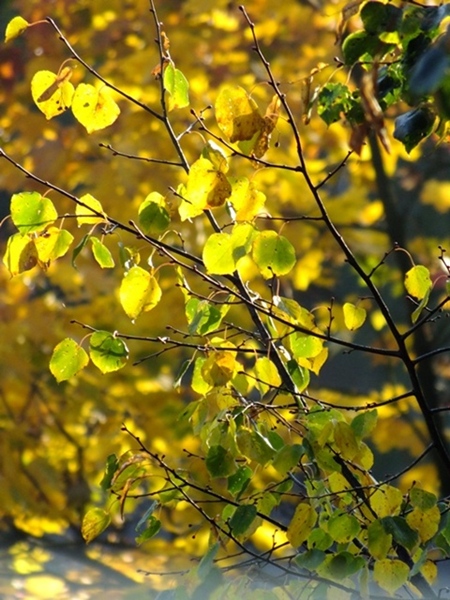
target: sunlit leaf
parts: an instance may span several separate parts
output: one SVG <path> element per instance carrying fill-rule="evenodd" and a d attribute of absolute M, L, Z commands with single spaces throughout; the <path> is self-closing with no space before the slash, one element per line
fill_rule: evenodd
<path fill-rule="evenodd" d="M 205 146 L 202 151 L 202 157 L 210 161 L 215 169 L 225 174 L 228 172 L 229 168 L 227 156 L 222 148 L 212 140 L 208 140 Z"/>
<path fill-rule="evenodd" d="M 439 509 L 436 505 L 426 510 L 416 507 L 412 511 L 407 514 L 406 519 L 407 523 L 413 530 L 417 532 L 422 543 L 426 542 L 432 538 L 438 531 L 441 518 L 441 514 Z"/>
<path fill-rule="evenodd" d="M 255 375 L 257 379 L 256 383 L 257 387 L 263 396 L 270 389 L 278 388 L 281 384 L 281 379 L 277 369 L 272 361 L 267 357 L 259 357 L 255 363 Z"/>
<path fill-rule="evenodd" d="M 366 310 L 363 308 L 348 302 L 343 305 L 344 320 L 345 326 L 351 331 L 355 330 L 361 327 L 364 323 L 366 319 Z"/>
<path fill-rule="evenodd" d="M 294 333 L 289 336 L 289 341 L 292 352 L 295 358 L 313 358 L 321 353 L 323 346 L 323 341 L 315 336 L 301 333 Z"/>
<path fill-rule="evenodd" d="M 287 238 L 276 233 L 275 231 L 268 230 L 260 232 L 256 235 L 253 243 L 252 256 L 261 273 L 264 278 L 268 279 L 274 276 L 278 276 L 285 275 L 290 272 L 295 264 L 296 260 L 295 252 L 294 248 Z"/>
<path fill-rule="evenodd" d="M 371 505 L 378 517 L 383 517 L 398 514 L 403 500 L 402 493 L 395 487 L 388 485 L 383 485 L 374 491 L 370 498 Z"/>
<path fill-rule="evenodd" d="M 66 338 L 55 347 L 50 362 L 50 371 L 58 382 L 64 381 L 69 379 L 75 375 L 85 367 L 89 363 L 89 359 L 88 355 L 84 349 L 72 339 Z"/>
<path fill-rule="evenodd" d="M 74 87 L 70 81 L 66 78 L 61 79 L 59 75 L 46 70 L 36 72 L 31 81 L 31 91 L 32 97 L 37 107 L 43 112 L 47 119 L 50 119 L 61 114 L 72 105 L 72 101 L 74 96 Z"/>
<path fill-rule="evenodd" d="M 429 292 L 432 286 L 432 282 L 428 268 L 422 265 L 418 265 L 411 268 L 405 275 L 405 286 L 409 294 L 421 301 Z"/>
<path fill-rule="evenodd" d="M 101 268 L 114 268 L 115 264 L 114 260 L 110 251 L 97 237 L 91 236 L 92 250 L 94 258 Z"/>
<path fill-rule="evenodd" d="M 361 529 L 361 526 L 357 518 L 353 515 L 337 511 L 332 515 L 331 515 L 327 523 L 327 528 L 328 532 L 335 542 L 342 543 L 347 543 L 353 540 L 359 533 Z"/>
<path fill-rule="evenodd" d="M 136 538 L 136 544 L 140 545 L 154 537 L 158 533 L 161 528 L 161 521 L 153 515 L 150 515 L 147 520 L 147 526 Z"/>
<path fill-rule="evenodd" d="M 385 528 L 380 520 L 377 519 L 371 523 L 368 528 L 368 548 L 371 555 L 376 559 L 385 559 L 392 547 L 393 537 Z"/>
<path fill-rule="evenodd" d="M 87 512 L 83 518 L 81 532 L 84 540 L 89 543 L 99 536 L 108 526 L 111 522 L 111 516 L 109 512 L 99 508 L 93 508 Z"/>
<path fill-rule="evenodd" d="M 335 424 L 334 433 L 335 443 L 342 457 L 348 460 L 352 460 L 357 454 L 359 450 L 359 445 L 354 430 L 349 424 L 344 421 L 340 421 Z"/>
<path fill-rule="evenodd" d="M 232 87 L 228 86 L 223 88 L 216 99 L 215 107 L 217 123 L 224 134 L 232 143 L 238 141 L 249 140 L 259 131 L 264 127 L 264 121 L 259 111 L 257 104 L 247 93 L 242 87 Z"/>
<path fill-rule="evenodd" d="M 20 16 L 16 16 L 9 21 L 6 27 L 5 33 L 5 37 L 4 41 L 6 43 L 19 36 L 28 28 L 29 24 L 24 18 Z"/>
<path fill-rule="evenodd" d="M 90 336 L 90 348 L 89 352 L 91 360 L 99 369 L 103 373 L 108 373 L 119 370 L 125 366 L 128 358 L 128 348 L 123 340 L 106 331 L 97 331 Z"/>
<path fill-rule="evenodd" d="M 11 201 L 11 217 L 14 224 L 21 234 L 42 231 L 56 220 L 58 216 L 56 209 L 52 201 L 36 192 L 21 192 L 12 196 Z"/>
<path fill-rule="evenodd" d="M 156 278 L 147 271 L 139 266 L 134 266 L 126 272 L 120 287 L 120 302 L 125 312 L 131 319 L 135 319 L 143 312 L 149 311 L 157 305 L 161 298 L 162 292 Z"/>
<path fill-rule="evenodd" d="M 212 274 L 230 274 L 234 272 L 236 268 L 236 261 L 233 252 L 233 241 L 230 234 L 221 232 L 212 234 L 209 236 L 203 249 L 203 253 L 202 257 L 208 272 Z"/>
<path fill-rule="evenodd" d="M 103 129 L 113 124 L 119 116 L 120 112 L 119 106 L 112 98 L 106 86 L 98 89 L 89 84 L 80 83 L 77 87 L 73 96 L 71 108 L 74 116 L 86 129 L 88 133 Z"/>
<path fill-rule="evenodd" d="M 95 212 L 104 215 L 104 212 L 101 203 L 95 198 L 91 194 L 87 193 L 79 198 L 80 204 L 77 203 L 75 213 L 77 216 L 77 220 L 78 226 L 86 225 L 93 225 L 105 222 L 105 217 L 96 215 Z"/>
<path fill-rule="evenodd" d="M 189 85 L 188 81 L 184 75 L 179 69 L 175 68 L 173 64 L 169 63 L 164 70 L 164 77 L 163 75 L 164 87 L 169 95 L 167 99 L 168 109 L 170 111 L 179 108 L 189 106 Z"/>
<path fill-rule="evenodd" d="M 241 177 L 230 181 L 232 182 L 232 191 L 229 199 L 236 212 L 236 221 L 252 221 L 262 210 L 266 201 L 266 195 L 257 189 L 252 181 L 245 177 Z"/>
<path fill-rule="evenodd" d="M 73 235 L 69 231 L 55 227 L 48 227 L 41 235 L 35 239 L 35 245 L 38 255 L 39 261 L 46 263 L 47 262 L 55 260 L 65 255 L 69 249 L 74 239 Z"/>
<path fill-rule="evenodd" d="M 24 236 L 18 233 L 9 237 L 7 242 L 6 251 L 3 260 L 4 263 L 10 272 L 12 276 L 14 276 L 31 269 L 38 263 L 38 255 L 35 244 L 33 242 L 28 236 Z"/>

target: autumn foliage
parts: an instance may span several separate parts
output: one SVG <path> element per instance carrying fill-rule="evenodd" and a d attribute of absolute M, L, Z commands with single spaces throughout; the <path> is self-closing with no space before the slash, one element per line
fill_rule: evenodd
<path fill-rule="evenodd" d="M 450 555 L 449 488 L 450 452 L 447 429 L 449 264 L 446 257 L 449 158 L 447 140 L 450 112 L 448 5 L 427 6 L 412 2 L 282 3 L 278 6 L 254 0 L 239 8 L 220 2 L 146 3 L 108 3 L 85 7 L 61 0 L 49 7 L 17 1 L 6 23 L 5 53 L 0 55 L 1 99 L 0 191 L 9 201 L 2 228 L 2 407 L 1 512 L 6 530 L 40 536 L 76 528 L 87 543 L 120 537 L 126 523 L 134 523 L 134 542 L 145 551 L 189 555 L 177 577 L 162 579 L 157 586 L 175 588 L 175 598 L 223 597 L 322 598 L 382 597 L 386 594 L 438 597 L 441 573 Z"/>

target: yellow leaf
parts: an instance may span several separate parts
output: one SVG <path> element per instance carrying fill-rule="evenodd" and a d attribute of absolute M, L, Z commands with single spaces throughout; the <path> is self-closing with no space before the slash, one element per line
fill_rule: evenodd
<path fill-rule="evenodd" d="M 424 265 L 416 265 L 407 272 L 405 276 L 405 286 L 409 294 L 420 300 L 428 296 L 432 286 L 432 283 L 429 270 Z"/>
<path fill-rule="evenodd" d="M 3 261 L 10 272 L 12 276 L 14 276 L 31 269 L 37 264 L 38 260 L 37 250 L 32 240 L 27 236 L 23 236 L 18 233 L 11 236 L 8 240 L 5 255 Z"/>
<path fill-rule="evenodd" d="M 286 534 L 289 541 L 294 548 L 301 546 L 307 539 L 317 520 L 317 514 L 313 507 L 307 503 L 300 503 L 297 507 L 294 515 L 288 527 Z"/>
<path fill-rule="evenodd" d="M 62 230 L 56 227 L 50 227 L 38 237 L 35 239 L 35 245 L 38 255 L 39 260 L 44 263 L 54 260 L 64 255 L 67 251 L 74 238 L 70 232 L 66 230 Z"/>
<path fill-rule="evenodd" d="M 409 567 L 402 561 L 395 559 L 383 559 L 375 562 L 374 569 L 374 580 L 381 588 L 392 594 L 407 582 L 409 574 Z"/>
<path fill-rule="evenodd" d="M 370 502 L 372 508 L 379 518 L 384 517 L 398 515 L 403 499 L 402 493 L 398 489 L 388 485 L 382 485 L 371 495 Z"/>
<path fill-rule="evenodd" d="M 259 111 L 257 104 L 247 93 L 242 87 L 224 87 L 217 97 L 215 106 L 217 123 L 224 134 L 232 143 L 238 141 L 250 140 L 257 132 L 263 129 L 264 125 L 264 120 Z"/>
<path fill-rule="evenodd" d="M 72 110 L 75 117 L 86 129 L 88 133 L 103 129 L 114 123 L 120 113 L 120 109 L 116 102 L 112 99 L 107 88 L 103 87 L 98 89 L 91 85 L 82 83 L 77 86 L 73 97 L 72 106 Z"/>
<path fill-rule="evenodd" d="M 428 510 L 422 510 L 416 507 L 406 516 L 406 520 L 409 526 L 418 533 L 420 538 L 423 543 L 429 540 L 434 536 L 438 529 L 441 518 L 441 514 L 437 504 Z"/>
<path fill-rule="evenodd" d="M 344 322 L 346 327 L 351 331 L 355 330 L 361 327 L 364 323 L 366 319 L 366 310 L 363 308 L 348 302 L 343 304 Z"/>
<path fill-rule="evenodd" d="M 5 35 L 5 43 L 6 43 L 19 36 L 26 30 L 29 25 L 27 21 L 20 16 L 16 16 L 8 24 L 6 28 Z"/>
<path fill-rule="evenodd" d="M 46 70 L 38 71 L 33 77 L 31 83 L 31 89 L 32 97 L 36 105 L 44 114 L 48 120 L 63 113 L 71 105 L 74 93 L 74 86 L 68 81 L 70 69 L 69 72 L 64 70 L 63 77 L 61 80 L 60 75 Z"/>
<path fill-rule="evenodd" d="M 237 222 L 250 221 L 260 213 L 266 201 L 266 197 L 265 194 L 256 189 L 255 185 L 247 177 L 241 177 L 232 181 L 232 192 L 230 197 L 230 201 L 233 205 L 236 212 L 235 219 Z"/>
<path fill-rule="evenodd" d="M 188 179 L 183 196 L 183 200 L 179 208 L 180 217 L 183 220 L 197 216 L 207 209 L 222 206 L 231 193 L 231 186 L 224 174 L 220 171 L 216 170 L 210 160 L 202 157 L 194 162 L 189 173 Z"/>
<path fill-rule="evenodd" d="M 89 193 L 79 198 L 82 205 L 77 203 L 75 211 L 77 218 L 78 227 L 85 224 L 92 225 L 102 223 L 105 221 L 105 217 L 100 217 L 93 212 L 104 213 L 101 203 Z"/>
<path fill-rule="evenodd" d="M 121 304 L 126 314 L 133 320 L 143 312 L 151 310 L 160 300 L 162 293 L 156 278 L 147 271 L 138 266 L 133 266 L 125 275 L 121 284 L 119 294 Z"/>

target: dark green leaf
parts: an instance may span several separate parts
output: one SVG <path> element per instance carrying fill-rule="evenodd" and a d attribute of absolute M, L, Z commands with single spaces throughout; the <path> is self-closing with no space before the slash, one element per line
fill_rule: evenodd
<path fill-rule="evenodd" d="M 232 475 L 228 477 L 227 484 L 227 488 L 230 493 L 234 496 L 238 496 L 243 493 L 248 485 L 251 479 L 253 472 L 251 468 L 245 465 L 238 468 L 238 470 Z"/>
<path fill-rule="evenodd" d="M 107 459 L 106 463 L 105 472 L 101 482 L 100 483 L 101 488 L 106 491 L 111 487 L 111 483 L 115 473 L 119 465 L 119 462 L 115 454 L 110 454 Z"/>
<path fill-rule="evenodd" d="M 429 135 L 432 131 L 436 116 L 430 108 L 426 107 L 419 107 L 405 113 L 396 118 L 395 123 L 394 138 L 401 141 L 404 145 L 408 153 L 423 139 Z"/>
<path fill-rule="evenodd" d="M 295 558 L 295 562 L 298 567 L 306 569 L 312 572 L 323 562 L 326 556 L 325 552 L 321 550 L 316 549 L 312 549 L 304 552 L 299 555 Z"/>
<path fill-rule="evenodd" d="M 239 536 L 244 534 L 249 528 L 256 517 L 257 513 L 257 508 L 253 505 L 240 505 L 236 510 L 230 520 L 229 525 L 234 536 Z"/>
<path fill-rule="evenodd" d="M 411 528 L 403 517 L 385 517 L 380 520 L 386 532 L 392 535 L 395 542 L 412 551 L 418 541 L 418 533 Z"/>
<path fill-rule="evenodd" d="M 215 445 L 210 447 L 206 459 L 206 466 L 209 472 L 212 477 L 226 477 L 234 473 L 236 469 L 236 465 L 233 457 L 222 445 Z"/>

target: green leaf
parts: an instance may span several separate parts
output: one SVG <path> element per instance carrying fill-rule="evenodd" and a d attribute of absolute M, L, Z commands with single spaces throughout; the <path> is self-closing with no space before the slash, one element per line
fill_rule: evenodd
<path fill-rule="evenodd" d="M 128 349 L 124 341 L 116 337 L 112 334 L 106 331 L 97 331 L 90 336 L 90 356 L 92 361 L 102 373 L 107 373 L 119 370 L 126 365 L 128 357 Z"/>
<path fill-rule="evenodd" d="M 136 544 L 140 545 L 154 537 L 159 531 L 161 527 L 161 521 L 157 518 L 152 515 L 148 519 L 148 523 L 146 528 L 136 537 Z"/>
<path fill-rule="evenodd" d="M 115 454 L 110 454 L 107 459 L 106 463 L 105 472 L 100 485 L 103 491 L 106 491 L 110 489 L 112 480 L 119 466 L 119 462 Z"/>
<path fill-rule="evenodd" d="M 209 448 L 205 463 L 209 473 L 213 478 L 222 477 L 227 477 L 236 471 L 236 465 L 233 457 L 222 445 L 214 445 Z"/>
<path fill-rule="evenodd" d="M 268 392 L 270 389 L 277 388 L 281 385 L 281 379 L 277 369 L 273 362 L 267 357 L 261 357 L 256 360 L 255 365 L 256 386 L 262 395 Z"/>
<path fill-rule="evenodd" d="M 100 266 L 102 268 L 114 268 L 115 264 L 114 260 L 110 251 L 98 238 L 91 236 L 92 249 L 93 255 L 96 261 Z"/>
<path fill-rule="evenodd" d="M 361 527 L 358 520 L 355 516 L 337 511 L 333 513 L 327 523 L 327 528 L 328 532 L 335 542 L 342 543 L 347 543 L 352 541 L 359 534 Z"/>
<path fill-rule="evenodd" d="M 300 554 L 295 558 L 295 562 L 298 567 L 309 570 L 311 572 L 315 572 L 318 566 L 325 560 L 326 554 L 323 550 L 315 549 L 308 550 Z"/>
<path fill-rule="evenodd" d="M 139 226 L 145 234 L 159 234 L 166 230 L 170 223 L 170 216 L 165 204 L 165 200 L 163 196 L 156 192 L 151 192 L 145 199 L 139 207 Z"/>
<path fill-rule="evenodd" d="M 258 232 L 255 236 L 252 251 L 252 257 L 260 271 L 261 275 L 266 279 L 276 276 L 285 275 L 291 271 L 296 262 L 295 250 L 291 243 L 285 237 L 278 234 L 273 230 Z"/>
<path fill-rule="evenodd" d="M 298 359 L 303 358 L 312 358 L 320 354 L 323 348 L 323 341 L 315 336 L 301 333 L 294 333 L 289 336 L 289 343 L 294 357 Z"/>
<path fill-rule="evenodd" d="M 326 562 L 321 565 L 318 570 L 321 577 L 329 577 L 339 581 L 351 576 L 361 570 L 366 564 L 365 559 L 354 555 L 349 552 L 345 551 L 334 554 L 330 557 L 328 557 Z"/>
<path fill-rule="evenodd" d="M 411 528 L 403 517 L 397 516 L 392 517 L 387 515 L 380 520 L 386 532 L 392 535 L 395 542 L 412 551 L 415 547 L 419 540 L 418 533 Z"/>
<path fill-rule="evenodd" d="M 382 57 L 395 48 L 395 44 L 388 44 L 381 41 L 376 34 L 368 33 L 364 31 L 358 31 L 347 36 L 342 45 L 342 49 L 344 60 L 346 66 L 351 66 L 356 62 L 366 55 L 368 59 L 373 59 L 377 55 Z"/>
<path fill-rule="evenodd" d="M 233 496 L 238 497 L 246 488 L 250 482 L 252 477 L 253 473 L 252 469 L 246 465 L 245 465 L 238 468 L 236 472 L 228 477 L 227 484 L 227 489 Z"/>
<path fill-rule="evenodd" d="M 109 513 L 99 508 L 93 508 L 86 513 L 83 519 L 81 529 L 81 533 L 84 540 L 89 543 L 101 534 L 108 526 L 111 522 L 111 517 Z"/>
<path fill-rule="evenodd" d="M 16 16 L 8 22 L 5 32 L 5 43 L 6 43 L 19 36 L 28 28 L 29 24 L 25 19 L 20 16 Z"/>
<path fill-rule="evenodd" d="M 211 303 L 205 300 L 199 300 L 196 298 L 190 298 L 186 304 L 185 309 L 189 325 L 188 330 L 190 334 L 207 335 L 218 328 L 223 318 L 228 310 L 228 306 L 224 305 L 219 309 Z"/>
<path fill-rule="evenodd" d="M 22 235 L 29 233 L 42 231 L 49 225 L 53 224 L 57 218 L 58 214 L 51 200 L 36 192 L 21 192 L 12 196 L 11 201 L 11 217 L 14 224 Z"/>
<path fill-rule="evenodd" d="M 297 466 L 298 466 L 300 459 L 305 452 L 303 446 L 300 444 L 295 444 L 291 445 L 286 445 L 278 451 L 273 460 L 273 466 L 282 476 L 286 476 L 289 471 Z"/>
<path fill-rule="evenodd" d="M 164 71 L 163 81 L 165 90 L 168 92 L 169 96 L 167 100 L 168 110 L 170 111 L 179 108 L 189 106 L 189 85 L 188 81 L 184 75 L 180 70 L 175 68 L 173 64 L 169 62 Z"/>
<path fill-rule="evenodd" d="M 393 32 L 398 30 L 403 15 L 403 11 L 395 6 L 375 1 L 369 1 L 363 5 L 360 12 L 360 16 L 363 22 L 365 30 L 369 33 L 378 34 L 382 34 L 386 32 Z"/>
<path fill-rule="evenodd" d="M 413 506 L 420 509 L 425 511 L 430 509 L 434 507 L 437 503 L 437 498 L 435 494 L 426 491 L 418 487 L 414 486 L 411 490 L 409 494 L 410 501 Z"/>
<path fill-rule="evenodd" d="M 378 413 L 376 409 L 373 409 L 360 413 L 352 420 L 351 425 L 358 439 L 362 439 L 372 432 L 375 427 L 377 423 L 378 417 Z"/>
<path fill-rule="evenodd" d="M 286 364 L 290 376 L 295 384 L 299 393 L 305 390 L 308 386 L 310 382 L 310 374 L 308 370 L 304 367 L 299 365 L 296 360 L 290 359 Z"/>
<path fill-rule="evenodd" d="M 77 258 L 81 252 L 87 244 L 91 236 L 87 233 L 80 241 L 74 249 L 72 255 L 72 265 L 75 269 L 77 268 L 75 263 Z"/>
<path fill-rule="evenodd" d="M 126 272 L 121 284 L 119 294 L 121 304 L 125 312 L 129 318 L 134 320 L 143 312 L 148 311 L 155 307 L 161 299 L 162 293 L 156 278 L 147 271 L 136 265 L 131 268 Z"/>
<path fill-rule="evenodd" d="M 211 546 L 206 553 L 202 558 L 197 567 L 196 571 L 197 575 L 202 582 L 210 572 L 214 565 L 214 561 L 221 545 L 217 542 Z"/>
<path fill-rule="evenodd" d="M 239 505 L 230 520 L 229 524 L 231 531 L 234 536 L 240 536 L 244 534 L 249 528 L 253 522 L 257 515 L 257 508 L 253 505 Z"/>
<path fill-rule="evenodd" d="M 428 106 L 413 109 L 399 116 L 395 120 L 394 138 L 403 143 L 407 152 L 409 152 L 418 145 L 420 141 L 431 134 L 436 119 L 436 115 Z"/>
<path fill-rule="evenodd" d="M 364 323 L 366 319 L 366 310 L 363 308 L 348 302 L 345 302 L 343 306 L 344 322 L 346 327 L 351 331 L 353 331 L 361 327 Z"/>
<path fill-rule="evenodd" d="M 392 547 L 393 537 L 391 533 L 387 532 L 381 520 L 377 519 L 371 523 L 368 528 L 368 548 L 371 555 L 376 559 L 381 559 L 385 558 Z"/>
<path fill-rule="evenodd" d="M 318 95 L 318 113 L 328 126 L 339 120 L 351 107 L 353 102 L 351 93 L 348 87 L 341 83 L 337 83 L 329 82 L 322 87 Z"/>
<path fill-rule="evenodd" d="M 58 383 L 69 379 L 75 375 L 87 365 L 89 361 L 88 355 L 83 348 L 72 339 L 66 338 L 57 345 L 54 350 L 50 362 L 50 370 Z"/>
<path fill-rule="evenodd" d="M 35 244 L 33 242 L 28 236 L 24 236 L 19 233 L 16 233 L 8 238 L 6 250 L 3 261 L 13 277 L 25 271 L 30 270 L 35 267 L 38 261 L 38 255 Z"/>
<path fill-rule="evenodd" d="M 259 463 L 263 466 L 273 459 L 275 452 L 268 439 L 256 431 L 250 431 L 241 427 L 237 434 L 237 443 L 240 450 L 244 456 Z"/>
<path fill-rule="evenodd" d="M 353 460 L 360 450 L 360 446 L 353 429 L 349 424 L 343 421 L 340 421 L 334 424 L 334 440 L 341 456 L 347 460 Z"/>

